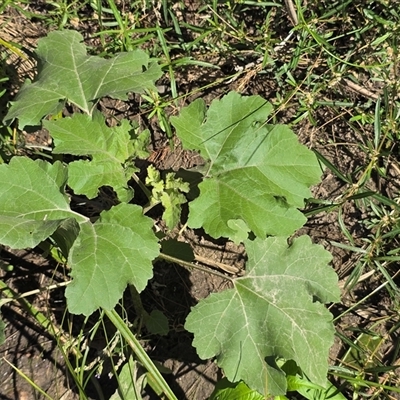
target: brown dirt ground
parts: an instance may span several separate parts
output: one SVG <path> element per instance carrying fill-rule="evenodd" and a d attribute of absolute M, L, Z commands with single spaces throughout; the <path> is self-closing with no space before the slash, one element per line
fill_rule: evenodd
<path fill-rule="evenodd" d="M 196 270 L 189 272 L 178 265 L 156 262 L 154 277 L 143 294 L 143 303 L 147 311 L 156 308 L 162 309 L 169 319 L 170 331 L 166 337 L 153 337 L 145 343 L 150 356 L 172 371 L 166 378 L 179 399 L 204 400 L 210 395 L 217 380 L 221 378 L 221 372 L 212 360 L 204 361 L 199 359 L 191 344 L 192 338 L 183 328 L 185 318 L 191 306 L 210 293 L 224 289 L 228 283 L 221 278 Z M 17 367 L 49 395 L 56 399 L 73 400 L 79 398 L 77 391 L 67 371 L 65 362 L 53 339 L 34 324 L 29 316 L 17 304 L 2 306 L 3 319 L 7 323 L 5 344 L 0 347 L 0 375 L 2 382 L 0 389 L 0 399 L 7 400 L 41 399 L 45 397 L 33 389 L 6 361 Z M 355 146 L 350 149 L 347 145 L 327 145 L 327 143 L 355 143 L 364 141 L 346 124 L 338 122 L 330 110 L 320 109 L 318 127 L 312 127 L 305 122 L 294 127 L 300 141 L 310 147 L 318 150 L 344 173 L 351 172 L 365 161 L 364 153 Z M 20 293 L 64 280 L 66 275 L 37 250 L 12 252 L 4 248 L 0 254 L 2 261 L 15 267 L 12 272 L 0 271 L 0 278 Z M 348 252 L 332 245 L 331 242 L 347 242 L 339 226 L 337 211 L 314 215 L 300 232 L 309 234 L 314 242 L 324 245 L 333 255 L 333 266 L 343 280 L 348 273 L 347 266 L 355 265 L 356 257 Z M 186 229 L 180 239 L 191 244 L 197 254 L 208 260 L 208 265 L 215 263 L 224 263 L 242 268 L 244 261 L 243 249 L 222 240 L 212 240 L 201 232 Z M 244 94 L 259 94 L 266 98 L 274 99 L 277 88 L 277 82 L 267 74 L 259 74 L 251 70 L 229 85 L 221 83 L 188 99 L 200 96 L 209 102 L 232 90 L 239 90 Z M 181 150 L 178 142 L 175 153 L 169 150 L 168 142 L 153 121 L 141 120 L 153 133 L 153 150 L 150 161 L 161 169 L 175 169 L 198 165 L 202 160 L 193 153 Z M 32 49 L 37 38 L 43 36 L 47 30 L 39 24 L 29 22 L 20 15 L 12 14 L 0 17 L 0 24 L 13 41 L 22 43 Z M 223 68 L 212 72 L 193 67 L 177 73 L 180 93 L 185 93 L 225 76 L 224 67 L 229 69 L 231 63 L 241 61 L 224 59 L 217 61 Z M 57 325 L 63 325 L 64 307 L 63 290 L 59 289 L 48 294 L 40 294 L 28 299 L 41 311 L 48 313 L 48 317 Z M 363 306 L 343 321 L 340 328 L 343 332 L 350 326 L 366 326 L 375 315 L 382 316 L 382 310 L 387 308 L 387 298 L 375 298 L 363 315 Z M 313 189 L 315 198 L 335 200 L 343 191 L 345 185 L 327 170 L 320 184 Z M 358 244 L 367 233 L 361 222 L 365 216 L 351 203 L 346 203 L 343 220 Z M 135 114 L 135 106 L 130 108 L 125 104 L 104 100 L 101 105 L 105 112 L 123 115 Z M 34 65 L 30 63 L 20 65 L 18 59 L 13 59 L 13 65 L 9 67 L 18 78 L 12 82 L 17 87 L 21 82 L 21 70 L 29 76 Z M 48 146 L 51 142 L 44 131 L 25 135 L 24 143 Z M 354 304 L 374 286 L 373 280 L 358 285 L 346 304 Z M 115 382 L 108 377 L 106 369 L 98 380 L 106 394 L 110 395 L 115 389 Z M 189 6 L 186 15 L 181 17 L 196 22 L 197 2 L 188 2 Z M 101 353 L 101 342 L 92 344 L 91 359 L 96 359 Z M 289 108 L 277 115 L 282 122 L 291 121 L 292 112 Z M 332 362 L 343 350 L 338 340 L 330 353 Z M 387 186 L 388 191 L 394 192 L 399 190 L 399 180 L 392 180 Z M 331 308 L 335 316 L 345 309 L 345 303 Z M 96 393 L 92 387 L 88 393 L 91 398 L 96 399 Z M 159 85 L 168 85 L 167 77 Z M 157 398 L 149 394 L 148 399 Z"/>

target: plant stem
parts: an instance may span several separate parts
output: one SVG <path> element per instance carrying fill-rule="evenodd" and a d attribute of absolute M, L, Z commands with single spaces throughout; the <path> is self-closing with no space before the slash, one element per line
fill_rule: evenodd
<path fill-rule="evenodd" d="M 170 262 L 178 264 L 190 269 L 194 268 L 195 269 L 223 278 L 232 281 L 234 279 L 217 271 L 207 268 L 188 262 L 182 260 L 165 254 L 160 252 L 159 256 L 158 257 L 167 261 Z"/>
<path fill-rule="evenodd" d="M 45 291 L 47 291 L 55 289 L 69 285 L 72 281 L 65 281 L 67 282 L 62 282 L 44 287 L 39 289 L 32 290 L 19 295 L 15 294 L 15 295 L 16 296 L 3 299 L 0 300 L 0 307 L 6 303 L 25 298 L 39 293 Z M 2 286 L 1 284 L 6 284 L 1 281 L 0 280 L 0 286 Z M 7 284 L 6 287 L 8 287 Z"/>
<path fill-rule="evenodd" d="M 177 400 L 177 399 L 169 386 L 164 379 L 160 372 L 154 364 L 132 332 L 115 310 L 108 311 L 104 310 L 105 313 L 127 342 L 139 361 L 148 372 L 148 382 L 154 391 L 159 395 L 163 392 L 169 400 Z"/>

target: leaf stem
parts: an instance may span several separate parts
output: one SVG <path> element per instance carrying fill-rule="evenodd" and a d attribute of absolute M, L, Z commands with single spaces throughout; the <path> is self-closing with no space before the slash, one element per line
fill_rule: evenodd
<path fill-rule="evenodd" d="M 218 262 L 209 259 L 196 254 L 195 255 L 195 260 L 203 264 L 204 264 L 217 268 L 221 269 L 230 274 L 240 274 L 241 270 L 237 267 Z"/>
<path fill-rule="evenodd" d="M 9 302 L 11 302 L 17 300 L 17 301 L 26 297 L 37 294 L 44 291 L 52 290 L 69 285 L 72 281 L 65 281 L 67 282 L 62 282 L 47 286 L 37 289 L 29 291 L 19 295 L 15 295 L 12 297 L 5 298 L 0 300 L 0 307 Z M 7 284 L 6 286 L 1 280 L 0 282 L 0 288 L 3 289 L 7 287 L 8 288 Z M 4 284 L 5 286 L 2 285 Z"/>
<path fill-rule="evenodd" d="M 195 269 L 211 274 L 230 281 L 233 282 L 234 280 L 233 278 L 214 270 L 191 263 L 171 256 L 160 252 L 159 256 L 158 257 L 167 261 L 175 263 L 183 266 L 190 269 L 194 268 Z"/>
<path fill-rule="evenodd" d="M 127 342 L 139 361 L 148 372 L 149 373 L 148 380 L 150 385 L 156 393 L 164 393 L 169 400 L 177 400 L 177 399 L 159 371 L 156 367 L 139 342 L 126 324 L 115 310 L 104 310 L 105 313 Z"/>

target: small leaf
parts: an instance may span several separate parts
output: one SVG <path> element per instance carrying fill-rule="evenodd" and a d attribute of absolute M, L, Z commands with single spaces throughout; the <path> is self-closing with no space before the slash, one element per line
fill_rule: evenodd
<path fill-rule="evenodd" d="M 142 208 L 129 204 L 120 204 L 107 211 L 102 212 L 99 219 L 93 224 L 89 222 L 82 224 L 80 232 L 70 252 L 69 263 L 72 269 L 71 275 L 74 281 L 65 289 L 70 313 L 89 315 L 99 307 L 110 310 L 116 305 L 128 283 L 133 284 L 139 292 L 143 290 L 152 276 L 152 261 L 159 255 L 159 247 L 156 238 L 151 229 L 153 224 L 152 220 L 142 215 Z"/>
<path fill-rule="evenodd" d="M 149 64 L 150 60 L 144 51 L 138 50 L 126 53 L 119 53 L 115 57 L 108 59 L 87 55 L 82 35 L 76 31 L 68 30 L 50 32 L 48 36 L 39 40 L 36 52 L 40 66 L 37 77 L 33 83 L 28 82 L 24 84 L 6 116 L 6 120 L 19 119 L 19 125 L 20 129 L 27 125 L 38 125 L 43 117 L 50 114 L 55 114 L 65 100 L 75 105 L 87 114 L 91 115 L 97 100 L 105 96 L 123 100 L 127 99 L 127 92 L 141 92 L 145 89 L 154 89 L 154 82 L 162 75 L 161 68 L 155 63 Z M 40 99 L 40 101 L 32 101 L 32 99 Z"/>
<path fill-rule="evenodd" d="M 178 178 L 175 173 L 168 173 L 166 174 L 165 183 L 165 189 L 170 192 L 174 191 L 175 192 L 179 192 L 188 193 L 190 189 L 190 186 L 188 182 L 184 182 L 182 178 Z"/>
<path fill-rule="evenodd" d="M 84 194 L 90 199 L 96 197 L 101 186 L 112 186 L 122 202 L 129 202 L 133 196 L 133 190 L 127 187 L 127 183 L 135 169 L 124 167 L 133 150 L 130 132 L 131 127 L 125 119 L 120 125 L 112 128 L 107 127 L 103 116 L 99 113 L 95 113 L 92 120 L 90 116 L 82 114 L 74 114 L 72 118 L 66 118 L 55 121 L 44 121 L 44 125 L 49 131 L 54 140 L 55 145 L 54 154 L 64 153 L 81 156 L 91 156 L 93 160 L 78 160 L 69 164 L 69 175 L 68 184 L 74 190 L 75 194 Z"/>
<path fill-rule="evenodd" d="M 187 202 L 186 197 L 180 192 L 188 193 L 190 189 L 189 183 L 183 181 L 182 178 L 177 178 L 175 173 L 167 173 L 164 181 L 161 177 L 160 173 L 154 166 L 150 165 L 147 169 L 146 185 L 152 185 L 152 196 L 151 203 L 156 204 L 160 201 L 164 208 L 163 219 L 170 230 L 171 230 L 179 223 L 181 214 L 181 205 Z"/>
<path fill-rule="evenodd" d="M 147 383 L 146 380 L 146 375 L 144 371 L 140 371 L 138 363 L 131 356 L 128 362 L 122 367 L 121 371 L 118 376 L 118 388 L 114 394 L 110 398 L 110 400 L 142 400 L 141 394 L 143 391 Z"/>
<path fill-rule="evenodd" d="M 162 179 L 161 180 L 161 175 L 159 171 L 152 165 L 149 165 L 147 169 L 147 175 L 145 181 L 146 185 L 152 186 L 153 187 L 152 192 L 152 203 L 156 203 L 160 201 L 160 197 L 164 190 L 164 183 Z"/>
<path fill-rule="evenodd" d="M 327 380 L 324 385 L 320 386 L 314 384 L 304 377 L 297 376 L 293 378 L 297 379 L 296 380 L 296 391 L 300 394 L 305 398 L 311 400 L 346 400 L 346 398 L 332 383 Z"/>
<path fill-rule="evenodd" d="M 187 202 L 185 196 L 175 191 L 170 192 L 172 193 L 163 192 L 160 199 L 162 204 L 164 208 L 163 216 L 162 217 L 165 222 L 168 229 L 172 230 L 179 223 L 181 214 L 181 205 Z"/>
<path fill-rule="evenodd" d="M 158 335 L 167 335 L 169 331 L 168 320 L 164 314 L 161 311 L 157 310 L 153 310 L 148 316 L 145 320 L 145 324 L 148 331 L 153 334 Z"/>
<path fill-rule="evenodd" d="M 245 242 L 248 259 L 246 275 L 235 280 L 233 289 L 211 295 L 193 308 L 186 321 L 185 328 L 195 335 L 193 343 L 202 359 L 216 357 L 218 365 L 223 369 L 226 376 L 230 381 L 243 380 L 251 388 L 263 394 L 274 395 L 285 395 L 287 386 L 285 374 L 276 364 L 277 359 L 294 360 L 311 381 L 321 385 L 326 383 L 328 353 L 333 341 L 334 330 L 331 315 L 322 303 L 339 300 L 339 292 L 336 273 L 327 265 L 332 256 L 320 246 L 312 244 L 309 236 L 303 236 L 294 240 L 289 248 L 285 238 L 278 237 Z"/>
<path fill-rule="evenodd" d="M 96 161 L 80 160 L 69 163 L 69 186 L 73 189 L 75 194 L 83 194 L 90 199 L 95 198 L 98 194 L 99 188 L 103 186 L 109 186 L 113 188 L 117 194 L 119 201 L 127 203 L 133 198 L 133 190 L 128 186 L 127 182 L 130 178 L 129 174 L 123 169 L 121 165 L 107 161 Z M 133 173 L 135 171 L 129 171 Z"/>
<path fill-rule="evenodd" d="M 197 100 L 182 111 L 179 117 L 172 117 L 171 120 L 185 148 L 199 150 L 204 158 L 209 161 L 209 169 L 202 182 L 199 186 L 200 196 L 189 204 L 190 211 L 188 225 L 193 228 L 203 227 L 212 237 L 234 237 L 237 231 L 228 226 L 228 220 L 242 220 L 256 236 L 277 235 L 288 236 L 305 223 L 306 219 L 298 209 L 304 206 L 304 199 L 312 196 L 308 186 L 319 182 L 321 171 L 315 155 L 303 145 L 299 144 L 296 136 L 287 126 L 266 124 L 267 118 L 272 109 L 271 105 L 259 96 L 243 97 L 233 91 L 220 100 L 214 100 L 206 113 L 203 100 Z"/>
<path fill-rule="evenodd" d="M 171 122 L 175 129 L 185 148 L 198 150 L 205 159 L 208 156 L 206 147 L 205 136 L 202 132 L 203 124 L 207 109 L 205 103 L 202 99 L 197 99 L 190 104 L 190 106 L 183 108 L 180 113 L 179 117 L 171 117 Z"/>
<path fill-rule="evenodd" d="M 266 398 L 256 391 L 250 389 L 244 382 L 232 383 L 225 378 L 218 382 L 215 389 L 210 398 L 210 400 L 263 400 Z"/>

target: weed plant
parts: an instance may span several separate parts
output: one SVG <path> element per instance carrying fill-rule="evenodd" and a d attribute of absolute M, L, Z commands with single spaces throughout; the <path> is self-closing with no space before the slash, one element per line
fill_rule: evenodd
<path fill-rule="evenodd" d="M 343 266 L 340 259 L 334 262 L 343 292 L 342 304 L 332 306 L 340 351 L 330 362 L 329 378 L 346 398 L 398 398 L 400 391 L 399 369 L 400 365 L 398 264 L 400 259 L 398 237 L 400 230 L 399 174 L 400 170 L 398 153 L 400 108 L 398 75 L 399 61 L 398 38 L 400 27 L 400 1 L 356 1 L 282 2 L 202 0 L 199 4 L 168 0 L 156 1 L 144 0 L 127 2 L 67 0 L 44 2 L 36 10 L 33 4 L 27 7 L 10 0 L 0 8 L 4 15 L 11 9 L 23 9 L 26 15 L 39 19 L 52 28 L 72 28 L 89 33 L 93 54 L 100 54 L 108 58 L 121 51 L 131 51 L 139 47 L 159 59 L 166 76 L 167 89 L 162 93 L 148 92 L 143 96 L 142 117 L 157 121 L 163 136 L 172 144 L 174 133 L 169 117 L 194 96 L 210 94 L 213 99 L 233 89 L 245 94 L 262 93 L 275 107 L 269 122 L 285 121 L 315 153 L 326 170 L 325 177 L 333 182 L 335 191 L 309 200 L 303 213 L 309 217 L 334 216 L 330 220 L 337 232 L 332 238 L 326 230 L 324 241 L 334 253 L 338 248 L 342 259 L 350 260 Z M 104 351 L 114 362 L 115 375 L 119 377 L 120 363 L 132 348 L 141 364 L 153 371 L 147 378 L 155 391 L 161 390 L 158 375 L 145 353 L 138 355 L 139 345 L 131 329 L 140 335 L 141 320 L 135 321 L 133 329 L 124 313 L 102 312 L 97 323 L 87 329 L 84 324 L 74 335 L 40 318 L 31 303 L 24 303 L 39 324 L 53 335 L 65 359 L 81 398 L 86 398 L 86 387 L 101 370 L 104 357 L 100 357 L 89 367 L 85 341 L 94 339 L 109 318 L 118 329 L 113 337 L 107 337 Z M 0 153 L 4 161 L 19 151 L 10 137 L 10 128 L 4 128 Z M 187 75 L 196 73 L 200 69 L 216 75 L 212 80 L 197 85 L 188 83 Z M 133 373 L 135 390 L 139 393 L 146 383 L 134 360 L 127 364 Z M 318 390 L 307 389 L 300 393 L 307 398 L 318 398 Z M 98 386 L 98 398 L 104 395 Z M 72 363 L 70 354 L 77 358 Z"/>

